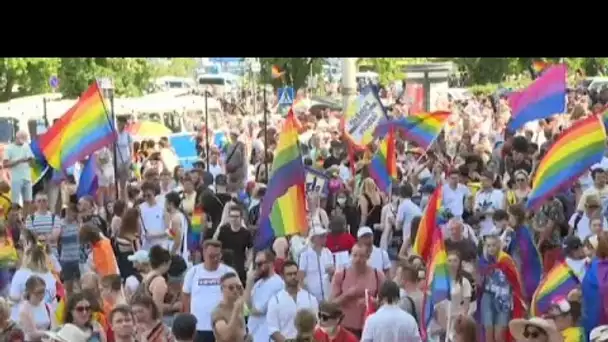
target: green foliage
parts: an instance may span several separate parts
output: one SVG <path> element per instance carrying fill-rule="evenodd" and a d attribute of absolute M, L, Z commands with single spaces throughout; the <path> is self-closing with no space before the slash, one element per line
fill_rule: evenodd
<path fill-rule="evenodd" d="M 154 77 L 170 76 L 185 77 L 193 77 L 195 71 L 197 66 L 197 61 L 193 58 L 171 58 L 168 65 L 159 64 L 154 66 Z"/>
<path fill-rule="evenodd" d="M 60 62 L 60 58 L 0 58 L 0 101 L 8 101 L 13 95 L 13 87 L 19 86 L 18 93 L 22 95 L 37 94 L 51 91 L 48 81 L 51 76 L 57 73 Z"/>
<path fill-rule="evenodd" d="M 62 58 L 60 67 L 59 68 L 60 90 L 64 96 L 69 98 L 78 97 L 96 78 L 103 77 L 108 77 L 113 78 L 116 96 L 137 96 L 142 94 L 142 90 L 147 87 L 153 74 L 153 68 L 147 60 L 143 58 Z"/>
<path fill-rule="evenodd" d="M 261 70 L 260 79 L 262 83 L 271 83 L 275 89 L 286 86 L 292 86 L 296 91 L 307 86 L 306 81 L 311 72 L 313 74 L 317 74 L 321 72 L 324 59 L 322 58 L 260 58 Z M 281 78 L 277 79 L 272 79 L 270 75 L 271 73 L 271 69 L 273 65 L 278 66 L 281 70 L 285 71 L 285 75 Z"/>

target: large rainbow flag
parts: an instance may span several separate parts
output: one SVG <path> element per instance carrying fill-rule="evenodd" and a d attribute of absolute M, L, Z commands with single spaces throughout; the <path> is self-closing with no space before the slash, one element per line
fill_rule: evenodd
<path fill-rule="evenodd" d="M 580 281 L 564 260 L 554 266 L 545 276 L 534 293 L 531 304 L 531 312 L 532 316 L 542 316 L 548 312 L 551 303 L 554 298 L 562 297 L 566 298 L 569 293 L 580 285 Z"/>
<path fill-rule="evenodd" d="M 417 144 L 418 146 L 427 150 L 440 134 L 445 124 L 451 113 L 443 111 L 438 111 L 429 113 L 420 113 L 393 120 L 386 120 L 379 123 L 374 132 L 374 137 L 383 137 L 388 134 L 391 128 L 399 129 L 403 131 L 407 139 Z"/>
<path fill-rule="evenodd" d="M 528 197 L 526 208 L 536 210 L 550 197 L 563 188 L 570 186 L 580 175 L 594 164 L 601 162 L 605 149 L 606 134 L 603 122 L 596 116 L 590 116 L 576 122 L 561 134 L 551 146 L 539 164 L 533 182 L 533 187 Z"/>
<path fill-rule="evenodd" d="M 436 305 L 445 300 L 450 300 L 451 289 L 450 280 L 447 263 L 447 255 L 441 230 L 435 228 L 432 238 L 432 245 L 428 270 L 425 280 L 425 293 L 423 303 L 423 316 L 421 319 L 421 325 L 420 332 L 423 340 L 426 340 L 427 330 L 427 325 L 430 321 Z"/>
<path fill-rule="evenodd" d="M 379 189 L 388 194 L 391 190 L 392 180 L 397 178 L 396 154 L 395 149 L 395 143 L 394 130 L 390 130 L 389 134 L 385 137 L 371 161 L 369 167 L 369 171 L 370 175 L 375 182 Z"/>
<path fill-rule="evenodd" d="M 434 232 L 440 230 L 438 227 L 438 213 L 441 207 L 442 195 L 442 185 L 439 183 L 431 196 L 422 216 L 412 249 L 412 253 L 418 255 L 427 263 L 431 256 L 432 248 L 432 241 L 434 234 Z"/>
<path fill-rule="evenodd" d="M 543 273 L 543 268 L 542 259 L 534 241 L 534 238 L 529 228 L 524 226 L 515 229 L 510 243 L 507 247 L 507 252 L 513 259 L 517 266 L 523 282 L 524 297 L 527 303 L 531 301 L 534 293 L 540 283 Z"/>
<path fill-rule="evenodd" d="M 510 130 L 515 131 L 520 128 L 526 123 L 530 121 L 542 119 L 564 112 L 566 103 L 566 74 L 567 72 L 565 64 L 557 64 L 550 67 L 523 91 L 512 93 L 508 100 L 512 113 L 512 117 L 508 125 Z"/>
<path fill-rule="evenodd" d="M 50 168 L 40 148 L 39 140 L 33 140 L 30 144 L 30 148 L 34 157 L 34 163 L 31 167 L 31 177 L 32 185 L 37 184 L 44 176 L 48 172 Z"/>
<path fill-rule="evenodd" d="M 67 112 L 47 131 L 39 137 L 39 143 L 43 154 L 51 167 L 58 170 L 63 170 L 96 151 L 114 142 L 116 138 L 116 134 L 111 123 L 97 81 L 84 92 L 76 104 Z"/>
<path fill-rule="evenodd" d="M 305 186 L 306 180 L 306 173 L 298 145 L 298 132 L 293 112 L 290 112 L 286 118 L 278 140 L 274 159 L 266 193 L 263 199 L 260 214 L 260 225 L 255 240 L 255 248 L 259 250 L 270 247 L 275 237 L 291 235 L 308 231 L 308 225 L 306 214 Z"/>

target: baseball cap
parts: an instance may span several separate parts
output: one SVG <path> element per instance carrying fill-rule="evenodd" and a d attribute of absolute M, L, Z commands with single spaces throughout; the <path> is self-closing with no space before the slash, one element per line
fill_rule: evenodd
<path fill-rule="evenodd" d="M 135 263 L 148 263 L 149 261 L 149 255 L 147 251 L 143 250 L 139 250 L 133 254 L 128 256 L 127 259 L 132 262 Z"/>
<path fill-rule="evenodd" d="M 582 247 L 583 245 L 579 237 L 575 236 L 569 236 L 564 240 L 563 247 L 566 254 L 568 254 Z"/>
<path fill-rule="evenodd" d="M 590 341 L 593 342 L 604 342 L 608 341 L 608 325 L 603 325 L 595 328 L 591 331 L 590 336 Z"/>
<path fill-rule="evenodd" d="M 327 230 L 320 226 L 315 226 L 310 232 L 310 237 L 312 237 L 325 235 L 329 232 Z"/>
<path fill-rule="evenodd" d="M 362 227 L 361 226 L 357 232 L 357 238 L 360 238 L 366 235 L 373 235 L 373 232 L 371 228 L 366 226 Z"/>

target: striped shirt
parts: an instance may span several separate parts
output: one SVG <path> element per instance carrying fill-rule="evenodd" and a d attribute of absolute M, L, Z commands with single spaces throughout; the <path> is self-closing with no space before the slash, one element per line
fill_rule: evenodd
<path fill-rule="evenodd" d="M 59 221 L 55 219 L 55 215 L 49 211 L 42 214 L 38 212 L 30 216 L 26 220 L 26 228 L 34 233 L 39 236 L 43 235 L 46 236 L 50 235 L 54 228 L 59 228 Z"/>
<path fill-rule="evenodd" d="M 60 232 L 61 252 L 59 258 L 60 262 L 79 262 L 80 260 L 79 228 L 78 222 L 73 222 L 69 223 L 63 220 L 60 225 L 61 233 Z"/>

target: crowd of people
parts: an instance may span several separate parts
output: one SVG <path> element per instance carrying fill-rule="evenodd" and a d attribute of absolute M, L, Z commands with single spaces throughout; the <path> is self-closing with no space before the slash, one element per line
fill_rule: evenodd
<path fill-rule="evenodd" d="M 584 93 L 571 91 L 568 98 L 568 113 L 530 124 L 515 135 L 504 131 L 510 112 L 504 98 L 473 98 L 461 103 L 443 99 L 437 104 L 452 113 L 442 135 L 428 151 L 421 150 L 399 135 L 396 142 L 398 177 L 388 195 L 379 190 L 368 170 L 369 159 L 377 147 L 349 156 L 348 145 L 339 130 L 339 119 L 327 110 L 316 115 L 298 113 L 303 126 L 301 148 L 304 164 L 327 176 L 328 190 L 309 189 L 307 199 L 309 231 L 289 237 L 276 237 L 270 249 L 254 250 L 254 242 L 281 124 L 273 121 L 268 129 L 237 116 L 227 116 L 229 143 L 206 150 L 205 137 L 196 140 L 201 157 L 189 171 L 181 167 L 166 138 L 141 142 L 124 130 L 125 122 L 119 122 L 115 154 L 111 147 L 96 151 L 98 188 L 95 194 L 77 197 L 78 169 L 51 173 L 34 185 L 30 175 L 33 157 L 25 131 L 5 151 L 3 164 L 11 179 L 0 183 L 0 203 L 3 219 L 0 230 L 0 341 L 131 342 L 348 341 L 410 342 L 431 341 L 585 341 L 581 320 L 584 304 L 580 287 L 553 301 L 543 317 L 513 318 L 516 293 L 500 268 L 483 271 L 479 262 L 497 257 L 502 250 L 512 254 L 514 234 L 519 230 L 530 231 L 546 272 L 563 259 L 581 281 L 593 259 L 608 259 L 608 157 L 581 176 L 574 186 L 554 196 L 536 212 L 528 212 L 522 207 L 531 189 L 531 177 L 539 161 L 561 130 L 597 109 Z M 437 187 L 442 187 L 441 227 L 445 240 L 451 291 L 450 300 L 434 304 L 429 316 L 425 308 L 427 268 L 423 259 L 411 250 L 429 198 Z M 591 341 L 608 341 L 608 319 L 591 331 Z M 389 115 L 407 115 L 407 104 L 397 101 Z M 524 288 L 524 299 L 529 308 L 532 292 Z"/>

